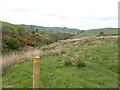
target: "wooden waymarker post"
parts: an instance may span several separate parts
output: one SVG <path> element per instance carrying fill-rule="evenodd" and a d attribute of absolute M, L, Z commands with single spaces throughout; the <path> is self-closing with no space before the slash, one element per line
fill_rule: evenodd
<path fill-rule="evenodd" d="M 39 89 L 39 85 L 40 73 L 40 57 L 39 56 L 35 56 L 34 60 L 33 61 L 33 90 L 38 90 Z"/>

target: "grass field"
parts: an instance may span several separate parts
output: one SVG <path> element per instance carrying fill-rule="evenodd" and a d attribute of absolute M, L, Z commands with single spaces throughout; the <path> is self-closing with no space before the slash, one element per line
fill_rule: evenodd
<path fill-rule="evenodd" d="M 97 29 L 85 30 L 83 33 L 83 35 L 92 36 L 96 36 L 100 34 L 101 31 L 102 33 L 103 31 L 104 35 L 117 34 L 118 34 L 118 28 L 100 28 L 102 29 Z"/>
<path fill-rule="evenodd" d="M 75 41 L 70 42 L 66 41 L 61 41 L 45 46 L 40 49 L 41 51 L 42 49 L 43 53 L 48 53 L 41 58 L 40 75 L 40 88 L 117 88 L 118 86 L 118 40 L 115 38 L 95 39 L 96 38 L 92 39 L 88 39 Z M 32 61 L 28 61 L 23 63 L 17 64 L 8 69 L 4 75 L 3 76 L 3 88 L 32 88 L 32 71 L 33 65 Z"/>

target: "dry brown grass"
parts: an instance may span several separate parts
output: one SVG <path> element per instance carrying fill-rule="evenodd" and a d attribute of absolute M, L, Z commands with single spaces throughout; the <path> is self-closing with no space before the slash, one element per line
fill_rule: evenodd
<path fill-rule="evenodd" d="M 19 53 L 14 53 L 6 56 L 2 58 L 2 72 L 3 72 L 9 68 L 10 66 L 23 62 L 33 60 L 36 55 L 39 55 L 40 57 L 40 50 L 35 49 L 37 50 L 31 50 Z M 0 61 L 0 63 L 1 63 L 1 62 Z"/>

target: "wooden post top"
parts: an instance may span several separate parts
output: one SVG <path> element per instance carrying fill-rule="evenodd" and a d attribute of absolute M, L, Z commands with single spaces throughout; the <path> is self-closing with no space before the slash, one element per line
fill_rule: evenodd
<path fill-rule="evenodd" d="M 34 64 L 40 64 L 40 56 L 35 56 L 34 61 L 33 59 Z"/>
<path fill-rule="evenodd" d="M 40 56 L 35 56 L 35 59 L 40 59 Z"/>

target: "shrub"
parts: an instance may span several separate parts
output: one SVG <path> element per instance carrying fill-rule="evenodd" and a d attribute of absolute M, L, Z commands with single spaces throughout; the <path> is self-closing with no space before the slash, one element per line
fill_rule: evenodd
<path fill-rule="evenodd" d="M 20 46 L 21 46 L 19 41 L 14 38 L 10 37 L 6 39 L 5 42 L 5 43 L 8 47 L 8 48 L 12 49 L 16 49 L 16 50 L 20 48 Z"/>
<path fill-rule="evenodd" d="M 71 66 L 72 65 L 72 61 L 70 60 L 66 60 L 65 62 L 65 66 Z"/>
<path fill-rule="evenodd" d="M 44 43 L 48 45 L 49 44 L 53 42 L 48 38 L 45 38 L 43 41 Z"/>
<path fill-rule="evenodd" d="M 85 65 L 85 63 L 81 60 L 77 60 L 77 66 L 78 68 L 86 66 Z"/>
<path fill-rule="evenodd" d="M 18 27 L 17 30 L 20 36 L 25 36 L 25 29 L 22 27 Z"/>
<path fill-rule="evenodd" d="M 61 54 L 65 54 L 66 53 L 63 49 L 63 51 L 61 51 Z"/>

